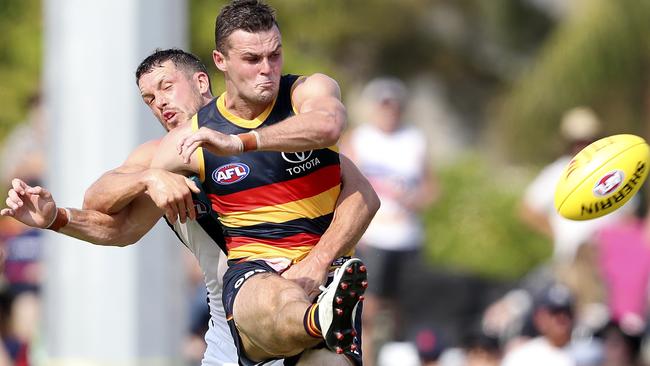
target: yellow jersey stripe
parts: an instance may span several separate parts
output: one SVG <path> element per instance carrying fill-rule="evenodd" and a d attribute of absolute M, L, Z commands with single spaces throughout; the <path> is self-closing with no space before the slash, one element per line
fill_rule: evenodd
<path fill-rule="evenodd" d="M 230 249 L 228 252 L 228 258 L 231 259 L 246 258 L 246 260 L 250 260 L 268 258 L 287 258 L 293 261 L 294 263 L 299 261 L 306 256 L 313 247 L 314 246 L 305 246 L 295 247 L 290 249 L 286 248 L 280 248 L 270 245 L 253 243 Z"/>
<path fill-rule="evenodd" d="M 294 90 L 298 84 L 298 82 L 304 79 L 306 79 L 306 76 L 302 75 L 304 76 L 299 76 L 294 82 L 291 87 L 290 96 L 291 107 L 295 115 L 299 114 L 299 112 L 293 102 L 293 94 Z"/>
<path fill-rule="evenodd" d="M 225 102 L 226 92 L 223 92 L 216 102 L 217 108 L 222 115 L 229 121 L 238 126 L 244 128 L 253 129 L 259 127 L 265 121 L 272 111 L 277 99 L 277 96 L 269 106 L 258 116 L 252 120 L 248 120 L 235 115 L 226 109 Z"/>
<path fill-rule="evenodd" d="M 297 219 L 305 218 L 312 219 L 332 213 L 340 192 L 340 184 L 320 194 L 307 198 L 283 204 L 261 207 L 249 211 L 239 212 L 232 212 L 226 215 L 220 216 L 220 220 L 223 225 L 229 227 L 245 227 L 263 223 L 281 223 Z"/>
<path fill-rule="evenodd" d="M 199 146 L 195 151 L 194 155 L 198 162 L 199 168 L 199 177 L 201 182 L 205 182 L 205 162 L 203 152 L 203 148 Z M 191 120 L 191 125 L 192 131 L 197 132 L 199 128 L 198 125 L 198 114 L 195 114 Z"/>

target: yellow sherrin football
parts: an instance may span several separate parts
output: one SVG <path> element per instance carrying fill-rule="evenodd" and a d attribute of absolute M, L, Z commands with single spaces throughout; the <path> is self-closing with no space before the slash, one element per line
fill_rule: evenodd
<path fill-rule="evenodd" d="M 574 220 L 588 220 L 611 213 L 623 205 L 639 190 L 646 178 L 648 173 L 649 147 L 645 140 L 638 136 L 627 134 L 621 134 L 603 138 L 587 146 L 574 157 L 565 169 L 557 185 L 555 193 L 555 207 L 561 216 Z"/>

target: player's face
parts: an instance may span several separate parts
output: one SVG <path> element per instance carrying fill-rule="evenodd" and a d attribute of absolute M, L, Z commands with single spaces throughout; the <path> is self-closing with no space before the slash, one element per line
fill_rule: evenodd
<path fill-rule="evenodd" d="M 172 60 L 164 61 L 160 66 L 155 67 L 149 73 L 142 75 L 138 83 L 142 98 L 162 125 L 168 131 L 174 128 L 188 120 L 199 111 L 202 104 L 202 98 L 198 80 L 194 77 L 181 70 L 177 69 Z"/>
<path fill-rule="evenodd" d="M 266 104 L 273 101 L 278 92 L 283 61 L 281 39 L 281 34 L 275 25 L 271 30 L 254 33 L 238 30 L 232 33 L 228 38 L 229 47 L 226 56 L 215 50 L 214 60 L 217 67 L 226 74 L 231 86 L 238 97 L 256 104 Z"/>

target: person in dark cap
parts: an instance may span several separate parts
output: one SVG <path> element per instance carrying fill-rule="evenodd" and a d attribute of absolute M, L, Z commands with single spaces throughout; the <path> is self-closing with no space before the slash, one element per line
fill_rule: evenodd
<path fill-rule="evenodd" d="M 575 362 L 571 357 L 567 349 L 570 342 L 573 328 L 574 298 L 570 290 L 565 285 L 553 284 L 544 290 L 534 298 L 533 321 L 534 326 L 539 333 L 538 336 L 507 352 L 501 366 L 576 366 Z"/>
<path fill-rule="evenodd" d="M 500 365 L 502 357 L 502 352 L 498 337 L 488 335 L 481 330 L 473 330 L 464 338 L 463 347 L 465 355 L 465 362 L 464 366 L 496 366 Z"/>
<path fill-rule="evenodd" d="M 542 293 L 536 304 L 533 316 L 535 326 L 541 335 L 547 338 L 550 343 L 557 347 L 564 347 L 570 342 L 573 323 L 574 298 L 569 289 L 562 285 L 553 285 Z"/>
<path fill-rule="evenodd" d="M 421 362 L 423 366 L 434 366 L 438 365 L 439 360 L 445 348 L 440 336 L 430 328 L 426 328 L 419 331 L 416 336 L 415 342 Z"/>

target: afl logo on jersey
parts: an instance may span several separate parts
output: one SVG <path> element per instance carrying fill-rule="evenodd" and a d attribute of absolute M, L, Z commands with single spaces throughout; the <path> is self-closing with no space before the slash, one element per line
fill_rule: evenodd
<path fill-rule="evenodd" d="M 240 163 L 231 163 L 222 166 L 213 171 L 212 176 L 213 180 L 218 184 L 223 185 L 227 185 L 235 183 L 240 181 L 244 179 L 250 173 L 250 168 L 246 164 Z"/>

